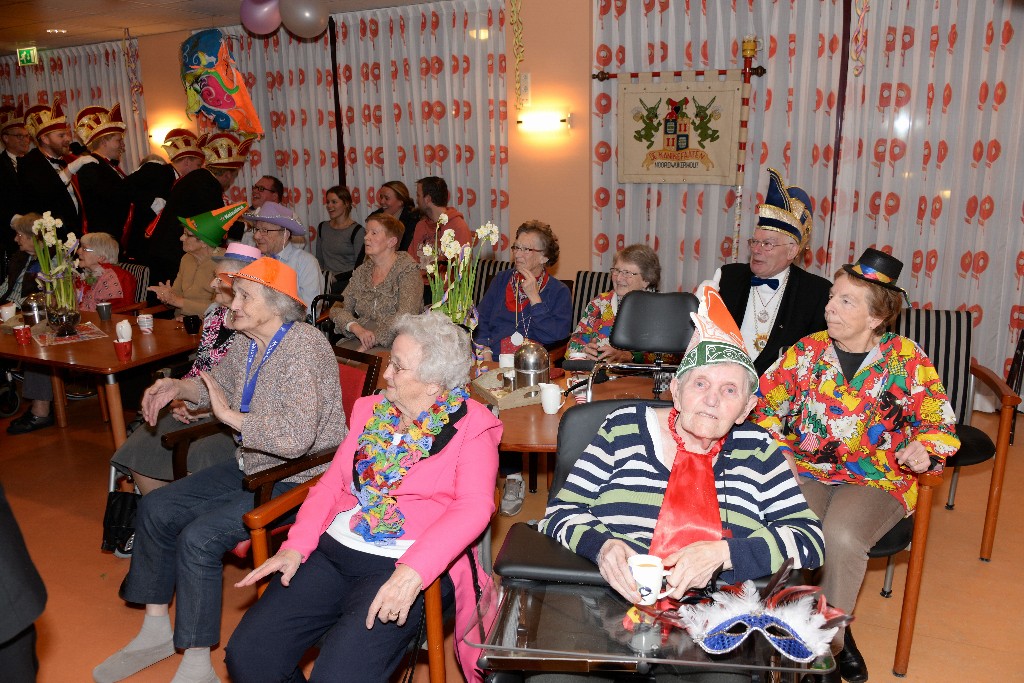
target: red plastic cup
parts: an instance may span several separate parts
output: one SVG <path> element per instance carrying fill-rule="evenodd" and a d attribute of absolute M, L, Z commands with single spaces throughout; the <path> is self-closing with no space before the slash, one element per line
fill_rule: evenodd
<path fill-rule="evenodd" d="M 13 328 L 13 333 L 18 344 L 27 345 L 31 343 L 32 339 L 31 327 L 23 324 Z"/>
<path fill-rule="evenodd" d="M 113 343 L 116 355 L 119 361 L 124 362 L 131 361 L 133 352 L 132 342 L 129 340 L 115 340 Z"/>

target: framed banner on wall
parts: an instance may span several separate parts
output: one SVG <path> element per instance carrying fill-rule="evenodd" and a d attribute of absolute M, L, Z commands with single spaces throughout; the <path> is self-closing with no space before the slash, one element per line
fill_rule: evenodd
<path fill-rule="evenodd" d="M 618 86 L 619 135 L 618 144 L 618 181 L 624 183 L 688 183 L 737 185 L 737 167 L 741 113 L 742 71 L 730 70 L 720 77 L 716 74 L 700 81 L 697 72 L 683 72 L 681 81 L 651 83 L 651 74 L 638 74 L 639 81 L 634 83 L 620 79 Z"/>

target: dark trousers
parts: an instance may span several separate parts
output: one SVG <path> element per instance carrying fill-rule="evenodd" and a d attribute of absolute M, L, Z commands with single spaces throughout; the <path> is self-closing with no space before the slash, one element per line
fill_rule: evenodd
<path fill-rule="evenodd" d="M 30 625 L 14 637 L 4 643 L 0 643 L 0 679 L 8 683 L 34 683 L 38 669 L 38 661 L 35 648 L 37 636 L 34 624 Z"/>
<path fill-rule="evenodd" d="M 254 494 L 242 488 L 243 474 L 235 460 L 220 463 L 153 491 L 140 500 L 136 521 L 136 533 L 132 559 L 123 597 L 129 602 L 143 604 L 166 604 L 176 595 L 174 645 L 181 649 L 213 646 L 219 641 L 222 605 L 223 555 L 249 535 L 242 521 L 243 514 L 254 508 Z M 273 490 L 276 496 L 296 485 L 291 483 L 278 483 Z"/>
<path fill-rule="evenodd" d="M 279 682 L 300 683 L 306 680 L 297 666 L 304 653 L 322 639 L 320 650 L 310 681 L 371 683 L 377 681 L 385 683 L 400 663 L 408 644 L 416 637 L 423 612 L 423 595 L 416 599 L 403 626 L 376 620 L 369 631 L 365 625 L 368 610 L 379 589 L 394 574 L 395 559 L 372 555 L 347 548 L 325 533 L 321 537 L 318 547 L 300 567 L 287 588 L 274 576 L 262 598 L 247 611 L 226 647 L 226 662 L 232 679 L 246 683 Z M 446 577 L 441 585 L 445 602 L 452 600 L 452 585 Z"/>

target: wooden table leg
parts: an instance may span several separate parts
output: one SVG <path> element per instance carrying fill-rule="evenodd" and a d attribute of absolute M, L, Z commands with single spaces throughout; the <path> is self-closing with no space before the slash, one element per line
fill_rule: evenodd
<path fill-rule="evenodd" d="M 110 427 L 116 449 L 123 445 L 127 439 L 123 410 L 118 382 L 115 375 L 106 375 L 106 382 L 104 386 L 109 418 Z"/>
<path fill-rule="evenodd" d="M 104 422 L 109 422 L 109 417 L 105 398 L 102 394 L 104 390 L 102 381 L 97 381 L 96 386 L 98 399 L 101 411 L 101 417 Z"/>
<path fill-rule="evenodd" d="M 51 374 L 51 381 L 53 396 L 52 407 L 58 428 L 67 428 L 67 410 L 65 400 L 65 388 L 64 381 L 55 369 Z"/>

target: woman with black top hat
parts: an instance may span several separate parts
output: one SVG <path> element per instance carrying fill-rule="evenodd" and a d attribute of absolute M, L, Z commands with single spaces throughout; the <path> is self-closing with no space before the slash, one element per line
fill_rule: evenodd
<path fill-rule="evenodd" d="M 942 383 L 927 355 L 911 340 L 888 331 L 899 316 L 906 293 L 896 284 L 903 263 L 876 249 L 867 249 L 857 263 L 845 265 L 837 272 L 825 313 L 827 330 L 804 337 L 790 348 L 760 379 L 759 401 L 750 417 L 792 448 L 801 487 L 810 507 L 822 519 L 827 557 L 820 582 L 829 604 L 852 614 L 866 570 L 868 549 L 903 517 L 913 514 L 917 499 L 917 475 L 941 464 L 960 447 L 954 429 L 955 418 Z M 867 680 L 866 666 L 850 635 L 841 629 L 833 643 L 842 677 L 851 682 Z"/>

